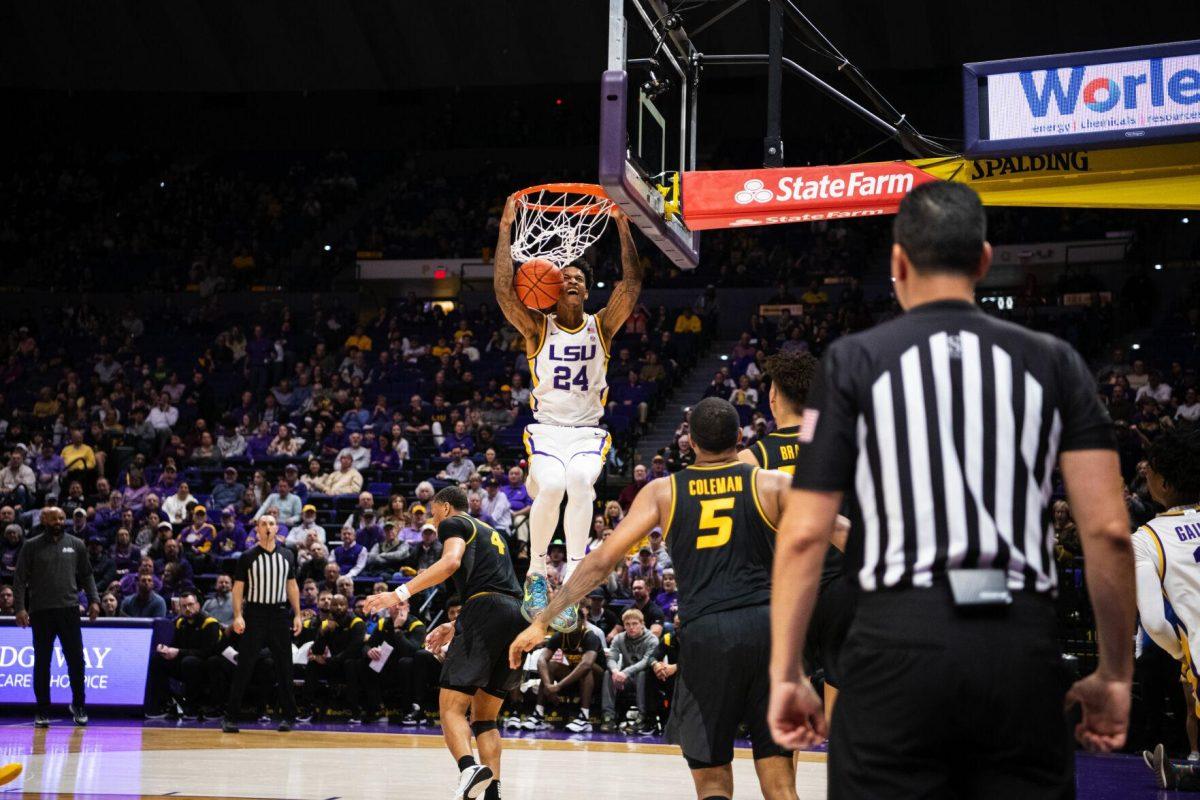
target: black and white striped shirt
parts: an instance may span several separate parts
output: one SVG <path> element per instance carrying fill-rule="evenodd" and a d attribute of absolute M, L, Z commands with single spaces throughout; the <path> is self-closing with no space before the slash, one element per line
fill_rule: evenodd
<path fill-rule="evenodd" d="M 241 555 L 238 560 L 234 575 L 234 581 L 243 581 L 245 585 L 243 597 L 246 603 L 266 605 L 280 605 L 288 602 L 287 593 L 287 581 L 295 579 L 295 557 L 288 548 L 277 545 L 273 551 L 269 552 L 256 544 Z"/>
<path fill-rule="evenodd" d="M 1113 426 L 1097 397 L 1094 381 L 1080 356 L 1063 341 L 990 317 L 964 301 L 943 301 L 921 305 L 895 320 L 835 342 L 825 356 L 822 373 L 809 395 L 794 486 L 817 491 L 846 491 L 850 500 L 852 529 L 847 547 L 847 571 L 864 591 L 930 586 L 949 568 L 1005 568 L 1010 589 L 1052 592 L 1056 584 L 1049 505 L 1053 470 L 1059 451 L 1114 448 Z"/>

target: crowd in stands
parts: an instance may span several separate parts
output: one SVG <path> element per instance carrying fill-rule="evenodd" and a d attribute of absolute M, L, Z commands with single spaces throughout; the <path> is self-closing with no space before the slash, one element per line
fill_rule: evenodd
<path fill-rule="evenodd" d="M 522 342 L 488 305 L 450 311 L 408 297 L 358 315 L 336 307 L 263 306 L 258 315 L 180 319 L 167 309 L 152 314 L 68 304 L 60 318 L 31 317 L 7 333 L 0 359 L 0 573 L 0 614 L 11 613 L 11 583 L 18 553 L 29 536 L 38 535 L 42 508 L 56 504 L 68 514 L 68 532 L 86 542 L 105 616 L 175 618 L 179 642 L 156 655 L 157 675 L 184 684 L 181 710 L 190 715 L 220 707 L 212 688 L 228 686 L 231 606 L 229 577 L 236 556 L 254 543 L 256 518 L 274 515 L 282 544 L 295 550 L 307 624 L 297 646 L 320 639 L 321 644 L 302 668 L 310 714 L 331 706 L 323 686 L 340 686 L 336 705 L 361 714 L 393 697 L 374 693 L 403 683 L 371 683 L 379 673 L 367 668 L 383 637 L 397 647 L 396 631 L 385 618 L 361 619 L 362 598 L 377 586 L 394 586 L 436 562 L 441 549 L 426 506 L 438 487 L 457 483 L 469 489 L 471 512 L 509 537 L 519 568 L 527 561 L 525 524 L 530 506 L 520 432 L 529 420 L 530 376 Z M 639 431 L 707 344 L 712 317 L 640 307 L 612 346 L 610 404 L 603 424 L 629 446 L 614 448 L 614 469 L 627 459 Z M 455 609 L 446 587 L 419 596 L 402 628 L 410 639 Z M 634 563 L 605 597 L 635 605 L 643 592 L 662 590 L 657 570 Z M 417 719 L 436 669 L 416 654 L 420 690 L 403 697 L 399 718 Z M 615 501 L 594 529 L 597 542 L 618 523 L 623 510 Z M 152 714 L 169 707 L 166 681 L 156 679 Z M 552 554 L 561 576 L 561 547 Z"/>

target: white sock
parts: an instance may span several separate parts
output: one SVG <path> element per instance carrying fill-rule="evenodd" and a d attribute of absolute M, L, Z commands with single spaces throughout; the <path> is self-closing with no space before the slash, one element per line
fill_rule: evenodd
<path fill-rule="evenodd" d="M 535 709 L 536 713 L 540 716 L 544 716 L 545 711 L 543 704 L 536 704 Z"/>
<path fill-rule="evenodd" d="M 581 707 L 580 712 L 581 716 L 585 719 L 590 717 L 590 709 Z"/>

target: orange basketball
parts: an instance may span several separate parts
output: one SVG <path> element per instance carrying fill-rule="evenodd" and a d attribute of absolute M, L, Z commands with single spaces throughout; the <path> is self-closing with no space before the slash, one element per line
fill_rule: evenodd
<path fill-rule="evenodd" d="M 518 297 L 527 307 L 540 310 L 552 306 L 557 300 L 562 289 L 563 281 L 560 269 L 547 259 L 535 258 L 521 265 L 516 274 L 515 287 Z"/>

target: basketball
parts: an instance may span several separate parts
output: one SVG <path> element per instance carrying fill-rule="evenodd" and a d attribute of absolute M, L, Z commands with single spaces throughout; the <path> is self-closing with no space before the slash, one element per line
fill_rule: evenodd
<path fill-rule="evenodd" d="M 515 287 L 518 297 L 527 307 L 540 310 L 552 306 L 557 300 L 562 288 L 563 282 L 560 269 L 547 259 L 534 258 L 521 265 L 516 274 Z"/>

